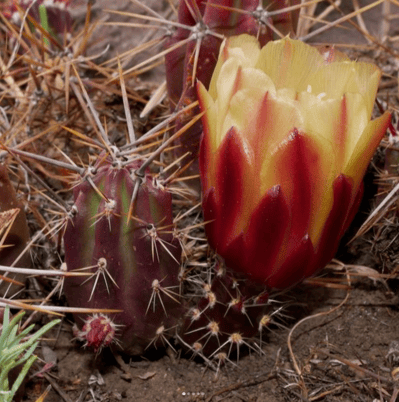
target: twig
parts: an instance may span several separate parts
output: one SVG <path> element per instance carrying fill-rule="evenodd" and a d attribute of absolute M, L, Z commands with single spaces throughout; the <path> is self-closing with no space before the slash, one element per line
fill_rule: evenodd
<path fill-rule="evenodd" d="M 269 380 L 276 376 L 274 371 L 273 371 L 268 374 L 267 374 L 265 378 L 257 378 L 250 380 L 244 382 L 240 381 L 238 383 L 232 384 L 219 390 L 215 392 L 209 397 L 206 400 L 206 402 L 211 402 L 213 398 L 222 394 L 228 392 L 242 388 L 258 385 L 259 384 Z"/>
<path fill-rule="evenodd" d="M 73 402 L 66 394 L 58 385 L 47 373 L 43 373 L 44 378 L 49 382 L 54 389 L 60 396 L 65 402 Z"/>
<path fill-rule="evenodd" d="M 295 370 L 298 375 L 303 386 L 305 386 L 301 369 L 299 367 L 292 348 L 292 344 L 291 340 L 294 332 L 298 327 L 306 321 L 319 317 L 325 316 L 330 314 L 339 309 L 346 303 L 349 298 L 350 294 L 350 283 L 351 285 L 349 273 L 347 273 L 348 289 L 345 297 L 343 301 L 339 305 L 334 307 L 327 311 L 321 312 L 304 318 L 294 325 L 294 326 L 289 333 L 287 340 L 287 344 L 292 362 Z"/>

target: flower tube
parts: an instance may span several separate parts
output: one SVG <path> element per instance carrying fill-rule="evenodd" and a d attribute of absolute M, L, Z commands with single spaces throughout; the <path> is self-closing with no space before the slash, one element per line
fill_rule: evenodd
<path fill-rule="evenodd" d="M 240 35 L 226 40 L 222 46 L 208 92 L 200 82 L 197 87 L 201 109 L 206 112 L 203 118 L 203 132 L 200 155 L 200 162 L 204 217 L 207 222 L 206 229 L 209 242 L 230 268 L 274 288 L 289 287 L 318 272 L 334 256 L 341 238 L 357 211 L 362 195 L 362 180 L 369 162 L 388 126 L 391 114 L 387 113 L 377 119 L 370 120 L 381 74 L 380 70 L 373 64 L 351 61 L 341 53 L 332 50 L 322 54 L 316 49 L 299 41 L 288 38 L 272 42 L 261 48 L 256 38 L 248 35 Z"/>

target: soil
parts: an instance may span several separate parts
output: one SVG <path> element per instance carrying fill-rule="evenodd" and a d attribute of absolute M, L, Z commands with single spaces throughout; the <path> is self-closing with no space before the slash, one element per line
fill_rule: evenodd
<path fill-rule="evenodd" d="M 195 401 L 268 402 L 291 401 L 395 401 L 399 388 L 399 381 L 392 372 L 399 364 L 399 281 L 395 279 L 386 280 L 377 274 L 393 274 L 397 268 L 397 251 L 396 230 L 386 231 L 384 236 L 375 228 L 348 246 L 347 242 L 365 219 L 375 201 L 372 194 L 367 199 L 349 235 L 343 242 L 337 258 L 347 264 L 352 273 L 348 278 L 344 268 L 338 272 L 336 264 L 323 272 L 324 286 L 310 282 L 298 286 L 285 296 L 285 300 L 290 300 L 284 311 L 285 316 L 277 320 L 262 341 L 262 354 L 242 350 L 239 360 L 234 357 L 215 371 L 208 367 L 199 359 L 193 359 L 177 346 L 177 355 L 169 348 L 153 350 L 139 357 L 114 356 L 109 349 L 97 355 L 83 348 L 81 342 L 73 341 L 72 316 L 66 316 L 61 326 L 48 334 L 48 339 L 38 352 L 46 363 L 55 363 L 45 374 L 33 372 L 26 386 L 24 401 L 36 401 L 50 383 L 52 387 L 45 402 L 122 401 L 151 402 L 155 401 L 188 402 Z M 89 48 L 92 54 L 100 54 L 109 45 L 106 58 L 122 53 L 140 43 L 145 35 L 142 29 L 110 26 L 96 30 Z M 381 56 L 379 51 L 356 48 L 355 44 L 367 44 L 366 38 L 347 23 L 344 27 L 333 29 L 311 40 L 318 43 L 342 43 L 351 45 L 352 55 L 366 59 L 380 57 L 388 74 L 396 74 L 394 56 Z M 104 9 L 130 11 L 137 10 L 136 5 L 123 1 L 98 0 L 94 6 L 93 17 L 106 22 L 131 19 L 107 13 Z M 365 23 L 372 35 L 377 36 L 381 23 L 381 6 L 364 14 Z M 140 78 L 151 89 L 163 80 L 163 68 L 159 67 Z M 78 0 L 73 4 L 72 13 L 77 24 L 84 24 L 86 3 Z M 149 6 L 162 14 L 167 8 L 167 2 L 147 1 Z M 387 92 L 397 102 L 397 86 L 388 88 L 380 95 L 386 97 Z M 343 12 L 347 14 L 354 9 L 350 1 L 343 4 Z M 147 55 L 126 62 L 123 68 L 128 68 Z M 336 11 L 327 17 L 334 21 L 341 13 Z M 363 7 L 372 1 L 359 1 Z M 375 171 L 371 175 L 370 188 L 375 177 Z M 354 265 L 361 266 L 354 275 Z M 392 215 L 392 225 L 398 220 Z M 390 35 L 396 34 L 392 25 Z"/>
<path fill-rule="evenodd" d="M 268 402 L 301 400 L 302 390 L 307 389 L 309 400 L 338 401 L 359 401 L 388 400 L 396 387 L 390 373 L 399 363 L 399 342 L 397 328 L 399 324 L 398 297 L 382 285 L 374 284 L 368 280 L 362 280 L 354 284 L 347 302 L 336 311 L 327 315 L 310 319 L 298 326 L 292 336 L 292 348 L 302 373 L 302 379 L 293 369 L 287 345 L 287 337 L 295 322 L 310 315 L 328 311 L 342 302 L 347 292 L 301 286 L 290 295 L 297 301 L 297 306 L 285 323 L 288 328 L 272 327 L 263 342 L 262 355 L 243 353 L 238 362 L 234 359 L 216 372 L 208 368 L 200 361 L 192 361 L 183 353 L 179 356 L 160 350 L 133 360 L 126 359 L 131 379 L 127 378 L 109 351 L 96 357 L 76 343 L 71 343 L 72 334 L 71 325 L 65 322 L 57 341 L 52 347 L 57 357 L 57 364 L 51 371 L 51 377 L 72 401 L 182 401 L 261 401 Z M 30 390 L 25 400 L 33 401 L 48 386 L 47 378 L 40 379 L 36 377 L 28 384 Z M 51 402 L 60 401 L 60 395 L 52 390 L 45 400 Z"/>

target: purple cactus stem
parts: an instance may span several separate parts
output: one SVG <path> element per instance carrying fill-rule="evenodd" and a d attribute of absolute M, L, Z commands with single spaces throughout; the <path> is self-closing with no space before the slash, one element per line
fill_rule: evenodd
<path fill-rule="evenodd" d="M 133 216 L 128 220 L 131 199 L 138 178 L 134 175 L 141 163 L 134 162 L 123 167 L 114 164 L 110 157 L 100 155 L 90 182 L 85 180 L 74 189 L 74 203 L 75 216 L 68 222 L 64 237 L 65 247 L 65 258 L 68 271 L 77 271 L 90 272 L 91 276 L 83 278 L 79 277 L 65 278 L 65 293 L 70 305 L 76 307 L 111 309 L 119 309 L 124 311 L 111 317 L 113 322 L 119 326 L 117 338 L 123 351 L 130 355 L 141 354 L 149 344 L 153 344 L 161 326 L 165 328 L 161 342 L 172 332 L 182 314 L 182 303 L 179 293 L 179 283 L 178 278 L 181 250 L 178 240 L 173 237 L 172 201 L 170 192 L 154 185 L 152 176 L 147 171 L 140 184 L 134 206 Z M 79 326 L 86 317 L 75 315 L 76 322 Z"/>

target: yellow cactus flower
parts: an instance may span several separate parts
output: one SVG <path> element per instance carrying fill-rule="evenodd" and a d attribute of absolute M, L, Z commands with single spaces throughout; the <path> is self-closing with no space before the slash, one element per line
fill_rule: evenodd
<path fill-rule="evenodd" d="M 201 109 L 206 112 L 203 118 L 203 132 L 200 159 L 204 217 L 209 222 L 206 227 L 209 243 L 223 257 L 230 268 L 247 274 L 254 280 L 265 282 L 269 287 L 283 288 L 288 287 L 318 272 L 335 254 L 340 239 L 356 212 L 362 195 L 362 181 L 366 168 L 390 121 L 390 113 L 371 121 L 372 111 L 381 73 L 374 64 L 350 61 L 346 56 L 333 50 L 321 53 L 315 48 L 299 41 L 288 38 L 272 42 L 261 48 L 256 38 L 248 35 L 241 35 L 228 39 L 223 43 L 208 92 L 200 82 L 197 87 Z"/>

